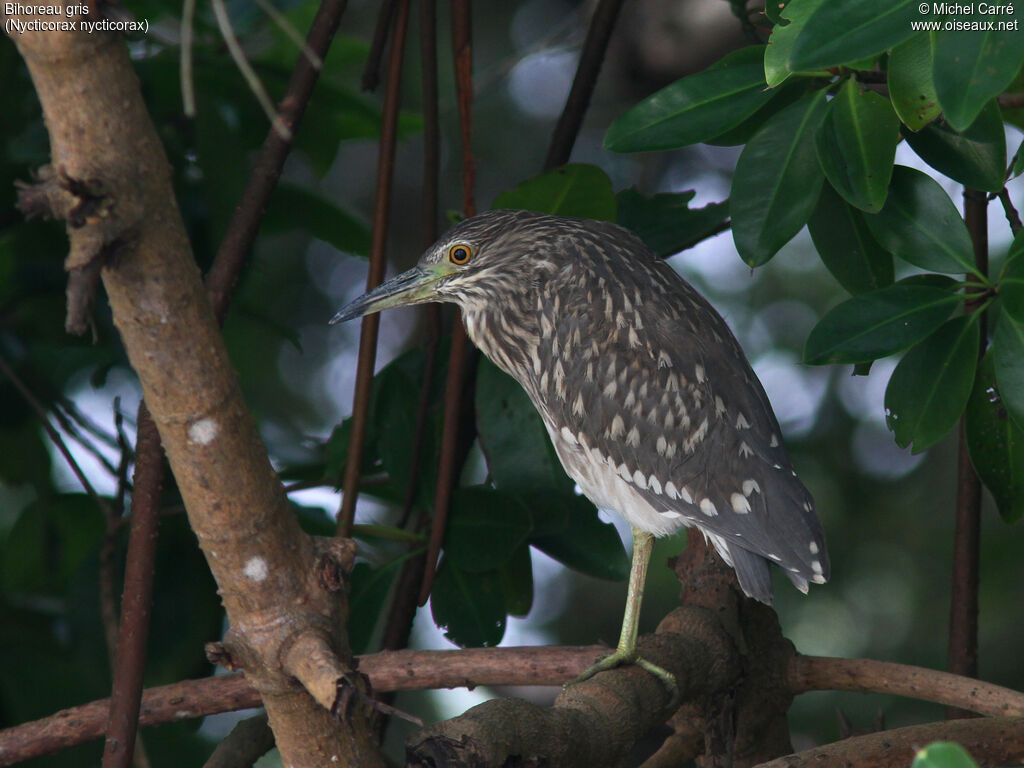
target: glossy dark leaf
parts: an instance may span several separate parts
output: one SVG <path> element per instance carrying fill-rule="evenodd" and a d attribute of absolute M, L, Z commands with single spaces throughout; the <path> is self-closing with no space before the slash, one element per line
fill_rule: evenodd
<path fill-rule="evenodd" d="M 704 143 L 715 146 L 739 146 L 748 143 L 751 139 L 772 117 L 800 99 L 812 90 L 812 85 L 806 79 L 798 82 L 788 83 L 781 87 L 773 89 L 773 95 L 771 99 L 739 124 L 713 138 L 707 139 Z"/>
<path fill-rule="evenodd" d="M 796 72 L 790 69 L 790 57 L 794 45 L 811 15 L 825 4 L 826 0 L 801 0 L 795 3 L 790 3 L 781 11 L 780 16 L 785 21 L 778 21 L 772 29 L 764 59 L 765 78 L 768 86 L 773 88 L 779 85 Z M 765 6 L 772 6 L 771 1 Z"/>
<path fill-rule="evenodd" d="M 678 148 L 710 139 L 737 125 L 774 96 L 766 87 L 763 62 L 764 46 L 748 46 L 732 53 L 704 71 L 685 77 L 662 89 L 630 109 L 613 122 L 605 136 L 604 147 L 617 152 L 651 151 Z"/>
<path fill-rule="evenodd" d="M 826 104 L 824 90 L 802 99 L 773 117 L 753 138 L 740 155 L 733 178 L 730 199 L 733 238 L 740 256 L 749 266 L 757 266 L 766 262 L 804 226 L 814 209 L 824 179 L 813 144 L 813 137 L 822 119 Z"/>
<path fill-rule="evenodd" d="M 502 193 L 495 199 L 492 208 L 497 209 L 523 209 L 554 215 L 614 221 L 616 217 L 616 200 L 608 175 L 597 166 L 577 163 L 563 166 L 537 175 Z"/>
<path fill-rule="evenodd" d="M 910 349 L 894 370 L 885 393 L 886 422 L 894 434 L 896 443 L 902 447 L 912 444 L 912 453 L 919 453 L 938 442 L 958 421 L 967 403 L 974 381 L 979 346 L 978 313 L 950 319 L 934 333 Z"/>
<path fill-rule="evenodd" d="M 1024 428 L 1024 323 L 1016 320 L 1004 311 L 999 317 L 994 333 L 992 347 L 996 379 L 1005 406 L 1018 427 Z"/>
<path fill-rule="evenodd" d="M 374 631 L 379 621 L 381 613 L 388 605 L 387 597 L 395 580 L 406 562 L 423 553 L 422 548 L 374 568 L 363 561 L 354 566 L 350 579 L 349 618 L 347 625 L 349 640 L 353 653 L 362 653 L 367 651 Z"/>
<path fill-rule="evenodd" d="M 469 573 L 459 568 L 446 557 L 442 560 L 431 595 L 431 611 L 435 624 L 444 631 L 445 637 L 460 647 L 489 647 L 497 645 L 503 637 L 507 621 L 504 593 L 501 577 L 497 571 L 481 573 Z"/>
<path fill-rule="evenodd" d="M 974 122 L 964 132 L 957 132 L 944 121 L 937 121 L 926 127 L 918 133 L 909 133 L 906 137 L 908 143 L 921 158 L 937 171 L 967 186 L 991 192 L 999 192 L 1003 187 L 1007 161 L 1006 154 L 1005 131 L 999 108 L 993 100 L 983 109 Z"/>
<path fill-rule="evenodd" d="M 525 544 L 518 548 L 500 569 L 500 574 L 508 614 L 517 617 L 525 617 L 530 611 L 533 603 L 534 587 L 532 564 L 531 549 L 529 545 Z"/>
<path fill-rule="evenodd" d="M 1000 514 L 1007 523 L 1017 523 L 1024 517 L 1024 432 L 1010 417 L 1004 404 L 995 376 L 992 351 L 981 362 L 965 415 L 965 434 L 972 463 L 979 477 L 992 494 Z"/>
<path fill-rule="evenodd" d="M 446 556 L 462 570 L 475 573 L 497 569 L 505 564 L 517 549 L 525 543 L 532 530 L 531 512 L 517 496 L 485 487 L 457 488 L 452 495 L 444 544 Z"/>
<path fill-rule="evenodd" d="M 370 233 L 367 225 L 348 212 L 326 199 L 303 188 L 287 184 L 281 184 L 275 190 L 263 221 L 263 234 L 272 234 L 300 229 L 306 231 L 314 237 L 328 243 L 338 250 L 364 256 L 369 255 Z"/>
<path fill-rule="evenodd" d="M 618 192 L 618 223 L 639 235 L 656 254 L 663 257 L 674 254 L 699 242 L 712 234 L 728 219 L 728 203 L 712 203 L 700 208 L 692 209 L 687 206 L 695 194 L 692 190 L 679 193 L 665 193 L 647 197 L 643 195 L 634 187 Z"/>
<path fill-rule="evenodd" d="M 792 48 L 788 67 L 793 71 L 815 70 L 847 63 L 883 52 L 909 38 L 913 32 L 911 22 L 929 20 L 932 13 L 920 14 L 920 0 L 830 0 L 821 5 L 807 20 Z"/>
<path fill-rule="evenodd" d="M 416 430 L 418 409 L 421 388 L 413 377 L 407 375 L 401 367 L 392 363 L 380 371 L 374 378 L 370 410 L 379 455 L 392 483 L 403 489 L 407 487 L 412 475 L 413 444 L 412 437 Z M 421 473 L 421 481 L 427 479 L 423 476 L 430 473 Z M 433 467 L 427 460 L 425 466 Z"/>
<path fill-rule="evenodd" d="M 815 138 L 818 158 L 826 177 L 837 192 L 850 204 L 870 213 L 878 212 L 884 204 L 893 170 L 895 151 L 899 136 L 899 122 L 888 100 L 871 91 L 863 91 L 854 79 L 849 79 L 830 103 Z"/>
<path fill-rule="evenodd" d="M 921 30 L 892 49 L 887 68 L 889 92 L 894 110 L 905 125 L 913 131 L 918 131 L 937 117 L 941 112 L 932 76 L 932 50 L 930 33 Z"/>
<path fill-rule="evenodd" d="M 1010 178 L 1016 178 L 1022 174 L 1024 174 L 1024 141 L 1022 141 L 1017 150 L 1014 157 L 1010 174 Z"/>
<path fill-rule="evenodd" d="M 565 531 L 543 536 L 534 535 L 531 539 L 532 544 L 553 558 L 574 569 L 598 578 L 623 581 L 629 573 L 629 561 L 621 540 L 614 526 L 600 521 L 592 504 L 582 497 L 575 497 L 577 502 L 568 504 L 569 520 Z"/>
<path fill-rule="evenodd" d="M 1024 322 L 1024 230 L 1020 230 L 1015 238 L 1009 250 L 1006 262 L 998 281 L 998 289 L 1002 302 L 1003 311 L 1019 322 Z"/>
<path fill-rule="evenodd" d="M 102 512 L 93 499 L 84 494 L 62 494 L 32 502 L 23 509 L 7 535 L 0 553 L 0 584 L 4 592 L 23 592 L 31 594 L 62 594 L 74 574 L 87 556 L 95 550 L 103 534 L 105 526 Z"/>
<path fill-rule="evenodd" d="M 895 353 L 912 345 L 934 332 L 949 316 L 962 299 L 954 292 L 955 282 L 947 279 L 943 285 L 930 285 L 901 281 L 879 290 L 853 297 L 829 311 L 810 333 L 804 351 L 804 361 L 812 365 L 865 362 Z"/>
<path fill-rule="evenodd" d="M 974 272 L 973 249 L 967 229 L 955 206 L 938 182 L 922 172 L 902 166 L 896 166 L 893 173 L 891 189 L 885 206 L 880 212 L 865 218 L 876 238 L 888 251 L 910 263 L 927 270 L 944 273 Z"/>
<path fill-rule="evenodd" d="M 864 219 L 864 215 L 844 201 L 829 185 L 825 184 L 822 188 L 818 203 L 808 223 L 808 228 L 813 242 L 824 264 L 846 290 L 853 294 L 863 293 L 890 285 L 894 280 L 893 257 L 876 241 Z"/>
<path fill-rule="evenodd" d="M 937 95 L 947 121 L 955 130 L 965 130 L 971 125 L 988 102 L 1007 88 L 1014 79 L 1024 62 L 1024 28 L 1015 22 L 1016 30 L 984 30 L 988 22 L 1013 21 L 1009 16 L 998 17 L 984 13 L 979 4 L 964 4 L 972 10 L 957 15 L 955 21 L 962 24 L 981 24 L 981 28 L 941 30 L 934 34 L 934 49 L 933 74 Z"/>
<path fill-rule="evenodd" d="M 477 426 L 481 447 L 487 459 L 491 479 L 499 489 L 517 492 L 536 490 L 571 490 L 572 484 L 562 468 L 549 439 L 541 418 L 521 386 L 487 359 L 480 359 L 477 372 L 476 397 Z"/>

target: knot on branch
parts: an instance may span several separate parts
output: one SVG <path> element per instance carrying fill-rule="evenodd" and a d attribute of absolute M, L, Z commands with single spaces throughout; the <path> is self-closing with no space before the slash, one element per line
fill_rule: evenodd
<path fill-rule="evenodd" d="M 142 206 L 138 199 L 141 195 L 122 193 L 120 202 L 111 191 L 112 186 L 99 177 L 75 178 L 64 169 L 46 165 L 35 173 L 31 182 L 17 182 L 17 207 L 26 217 L 65 220 L 71 247 L 64 266 L 68 273 L 66 329 L 69 333 L 80 335 L 93 326 L 91 315 L 95 294 L 98 287 L 101 267 L 135 245 L 142 215 Z"/>
<path fill-rule="evenodd" d="M 349 576 L 354 565 L 356 550 L 355 542 L 351 539 L 347 539 L 331 537 L 312 537 L 317 554 L 314 570 L 315 582 L 319 588 L 329 592 L 341 592 L 346 588 Z"/>

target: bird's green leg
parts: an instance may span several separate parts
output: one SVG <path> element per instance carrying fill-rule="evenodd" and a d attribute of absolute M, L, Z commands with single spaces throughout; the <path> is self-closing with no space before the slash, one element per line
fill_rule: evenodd
<path fill-rule="evenodd" d="M 580 682 L 589 678 L 599 672 L 611 669 L 624 664 L 634 663 L 659 678 L 669 690 L 674 698 L 677 694 L 677 687 L 675 678 L 670 672 L 639 657 L 637 650 L 638 625 L 646 577 L 655 539 L 652 534 L 634 527 L 632 531 L 633 539 L 633 552 L 625 611 L 618 644 L 616 651 L 600 659 L 571 682 Z"/>

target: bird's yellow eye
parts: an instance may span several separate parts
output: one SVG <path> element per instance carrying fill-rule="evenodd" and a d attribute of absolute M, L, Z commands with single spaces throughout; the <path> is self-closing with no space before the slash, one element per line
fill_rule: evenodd
<path fill-rule="evenodd" d="M 448 250 L 448 258 L 451 263 L 460 266 L 467 264 L 473 256 L 473 250 L 467 245 L 461 243 L 450 246 Z"/>

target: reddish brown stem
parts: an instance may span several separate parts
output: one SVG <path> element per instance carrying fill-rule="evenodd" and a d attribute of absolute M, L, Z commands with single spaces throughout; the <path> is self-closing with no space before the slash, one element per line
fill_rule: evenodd
<path fill-rule="evenodd" d="M 563 165 L 568 162 L 587 109 L 603 62 L 612 31 L 623 0 L 600 0 L 591 22 L 582 50 L 571 90 L 553 134 L 544 165 L 545 170 Z"/>
<path fill-rule="evenodd" d="M 426 603 L 433 585 L 439 555 L 445 532 L 450 497 L 460 469 L 459 448 L 459 421 L 464 385 L 468 339 L 457 310 L 457 319 L 452 332 L 445 396 L 444 426 L 442 432 L 440 455 L 431 534 L 418 601 L 421 606 Z M 451 5 L 453 50 L 462 147 L 463 213 L 468 217 L 475 215 L 475 166 L 472 153 L 472 34 L 469 0 L 453 0 Z"/>
<path fill-rule="evenodd" d="M 962 420 L 959 429 L 957 500 L 952 577 L 948 656 L 947 667 L 950 672 L 967 677 L 978 677 L 978 585 L 980 534 L 981 483 L 970 462 Z M 982 274 L 988 274 L 987 195 L 977 190 L 965 189 L 965 219 L 972 241 L 976 265 Z M 966 711 L 949 707 L 947 719 L 956 719 L 970 715 Z M 966 302 L 967 311 L 977 311 L 979 299 Z M 979 331 L 983 342 L 985 338 L 984 318 L 979 318 Z M 979 354 L 984 354 L 985 344 L 979 346 Z"/>
<path fill-rule="evenodd" d="M 292 140 L 283 138 L 279 132 L 272 128 L 268 132 L 231 221 L 206 279 L 207 291 L 217 319 L 222 324 L 233 291 L 258 232 L 259 227 L 292 145 Z M 284 96 L 278 106 L 278 116 L 294 138 L 320 73 L 307 56 L 299 54 Z M 323 0 L 311 25 L 306 42 L 311 51 L 324 60 L 347 4 L 347 0 Z"/>
<path fill-rule="evenodd" d="M 158 431 L 143 402 L 139 408 L 131 524 L 115 666 L 108 728 L 102 764 L 104 768 L 126 768 L 131 764 L 137 730 L 149 631 L 163 473 L 162 452 Z"/>
<path fill-rule="evenodd" d="M 386 244 L 391 200 L 400 95 L 401 75 L 409 10 L 409 0 L 400 0 L 395 19 L 392 45 L 389 57 L 387 90 L 385 94 L 377 170 L 377 180 L 369 271 L 366 287 L 369 291 L 382 282 L 386 268 Z M 366 434 L 368 413 L 379 326 L 379 314 L 372 314 L 362 318 L 352 417 L 352 427 L 343 482 L 343 496 L 338 518 L 337 532 L 340 536 L 349 537 L 354 519 L 359 483 L 359 473 Z"/>

